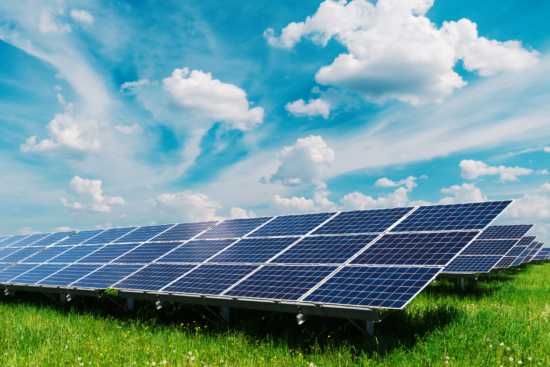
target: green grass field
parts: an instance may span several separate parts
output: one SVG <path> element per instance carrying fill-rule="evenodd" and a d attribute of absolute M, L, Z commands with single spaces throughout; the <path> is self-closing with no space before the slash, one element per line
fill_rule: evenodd
<path fill-rule="evenodd" d="M 109 365 L 113 366 L 154 365 L 189 366 L 484 366 L 550 366 L 550 263 L 527 265 L 517 271 L 493 274 L 493 279 L 468 280 L 465 293 L 461 291 L 457 280 L 444 280 L 433 283 L 402 311 L 394 312 L 375 326 L 375 340 L 367 340 L 348 320 L 314 317 L 299 327 L 293 314 L 282 314 L 263 321 L 253 321 L 268 313 L 243 310 L 231 310 L 231 327 L 216 327 L 204 322 L 198 315 L 183 305 L 171 304 L 157 312 L 152 302 L 136 301 L 135 312 L 127 314 L 107 299 L 77 298 L 64 306 L 54 303 L 41 294 L 19 292 L 14 297 L 4 296 L 0 297 L 1 329 L 0 363 L 4 366 L 20 366 L 31 365 L 54 366 Z"/>

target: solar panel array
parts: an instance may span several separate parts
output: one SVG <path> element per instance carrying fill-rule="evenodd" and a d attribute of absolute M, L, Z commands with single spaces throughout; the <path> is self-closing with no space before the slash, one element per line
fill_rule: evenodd
<path fill-rule="evenodd" d="M 542 248 L 537 255 L 536 254 L 533 260 L 549 260 L 550 258 L 550 248 Z"/>
<path fill-rule="evenodd" d="M 446 267 L 464 251 L 476 236 L 509 205 L 512 201 L 490 202 L 312 214 L 140 227 L 121 228 L 79 232 L 54 244 L 37 247 L 35 252 L 27 248 L 5 254 L 6 258 L 18 258 L 17 263 L 0 272 L 0 282 L 34 285 L 50 285 L 69 288 L 114 289 L 248 299 L 259 301 L 306 302 L 338 307 L 403 308 Z M 0 247 L 6 241 L 10 246 L 26 238 L 0 237 Z M 500 258 L 509 243 L 497 239 Z M 10 247 L 0 250 L 0 264 L 3 252 Z M 484 248 L 481 241 L 476 248 Z M 520 229 L 507 232 L 520 233 Z"/>
<path fill-rule="evenodd" d="M 501 269 L 508 268 L 511 266 L 515 266 L 518 259 L 530 244 L 535 240 L 536 236 L 523 236 L 504 256 L 494 267 L 496 269 Z"/>
<path fill-rule="evenodd" d="M 533 246 L 536 242 L 535 243 L 536 236 L 524 236 L 520 242 L 516 245 L 517 249 L 515 249 L 514 253 L 517 253 L 516 258 L 511 264 L 510 266 L 516 266 L 521 265 L 526 256 L 530 253 L 530 246 Z"/>

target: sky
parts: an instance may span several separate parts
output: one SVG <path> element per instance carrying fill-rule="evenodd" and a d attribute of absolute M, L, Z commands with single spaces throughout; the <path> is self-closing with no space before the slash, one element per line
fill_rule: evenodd
<path fill-rule="evenodd" d="M 103 1 L 23 0 L 0 3 L 0 216 L 0 235 L 9 234 L 200 221 L 302 213 L 515 199 L 511 207 L 497 219 L 496 224 L 536 224 L 531 233 L 550 246 L 550 34 L 546 25 L 550 9 L 548 1 L 474 1 L 426 0 L 278 1 L 272 2 L 228 1 Z"/>

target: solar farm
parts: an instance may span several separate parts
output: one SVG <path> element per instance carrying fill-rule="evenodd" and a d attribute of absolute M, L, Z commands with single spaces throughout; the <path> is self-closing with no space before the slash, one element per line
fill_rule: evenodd
<path fill-rule="evenodd" d="M 138 324 L 154 318 L 155 322 L 147 333 L 159 345 L 135 347 L 124 353 L 125 363 L 130 365 L 137 358 L 140 364 L 204 365 L 423 365 L 449 364 L 464 365 L 492 360 L 484 354 L 499 351 L 495 358 L 517 363 L 517 357 L 507 356 L 512 346 L 490 335 L 499 328 L 482 327 L 483 356 L 474 353 L 464 360 L 452 355 L 453 346 L 443 343 L 445 352 L 435 359 L 428 357 L 442 346 L 423 352 L 423 364 L 418 362 L 410 348 L 425 348 L 430 339 L 461 344 L 469 340 L 458 341 L 452 330 L 470 317 L 482 317 L 474 311 L 477 303 L 491 302 L 495 315 L 482 315 L 489 319 L 518 311 L 541 323 L 527 332 L 540 328 L 548 341 L 548 283 L 550 250 L 528 233 L 533 225 L 490 225 L 513 201 L 488 202 L 295 215 L 83 231 L 6 236 L 0 237 L 0 285 L 5 294 L 2 313 L 14 306 L 67 318 L 68 310 L 105 325 L 117 325 L 114 331 L 123 341 L 139 332 Z M 69 363 L 104 364 L 110 349 L 93 330 L 77 332 L 78 326 L 73 325 L 70 338 L 61 332 L 68 343 L 58 351 Z M 518 306 L 508 306 L 505 296 L 507 286 L 522 294 Z M 21 341 L 5 330 L 5 345 L 17 348 Z M 541 288 L 524 301 L 523 283 Z M 13 351 L 3 356 L 14 364 L 24 354 L 31 363 L 33 351 L 29 350 L 13 360 Z M 71 345 L 84 338 L 85 333 L 94 335 L 93 344 Z M 543 311 L 531 309 L 538 298 L 542 297 Z M 175 347 L 183 342 L 188 346 L 184 351 Z M 540 354 L 535 362 L 548 364 Z M 527 364 L 535 354 L 522 357 Z M 511 325 L 519 320 L 515 318 L 507 320 Z M 546 279 L 537 285 L 536 278 Z"/>

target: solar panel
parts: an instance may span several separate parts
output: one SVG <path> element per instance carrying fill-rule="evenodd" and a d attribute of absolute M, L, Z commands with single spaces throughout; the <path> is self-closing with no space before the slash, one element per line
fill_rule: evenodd
<path fill-rule="evenodd" d="M 507 254 L 509 250 L 513 247 L 518 240 L 514 239 L 515 240 L 474 240 L 460 255 L 503 255 Z"/>
<path fill-rule="evenodd" d="M 13 265 L 14 264 L 0 264 L 0 272 Z"/>
<path fill-rule="evenodd" d="M 4 262 L 18 262 L 34 254 L 39 252 L 42 248 L 40 247 L 27 247 L 23 248 L 18 250 L 20 251 L 16 251 L 9 255 L 4 257 L 2 257 L 1 261 Z M 0 256 L 2 256 L 1 253 Z"/>
<path fill-rule="evenodd" d="M 17 242 L 17 246 L 20 247 L 27 246 L 33 244 L 33 243 L 42 239 L 52 234 L 53 233 L 39 233 L 37 234 L 32 234 Z"/>
<path fill-rule="evenodd" d="M 518 246 L 528 246 L 535 240 L 536 236 L 525 236 L 515 245 Z"/>
<path fill-rule="evenodd" d="M 522 253 L 523 254 L 519 256 L 512 262 L 511 266 L 517 266 L 521 265 L 527 255 L 525 255 Z"/>
<path fill-rule="evenodd" d="M 65 246 L 63 245 L 76 245 L 80 244 L 89 239 L 99 234 L 100 233 L 106 231 L 104 230 L 93 230 L 89 231 L 85 231 L 79 232 L 69 237 L 62 241 L 55 245 Z"/>
<path fill-rule="evenodd" d="M 23 263 L 43 263 L 48 261 L 73 247 L 49 247 L 33 255 L 28 258 L 21 261 Z"/>
<path fill-rule="evenodd" d="M 283 265 L 275 266 L 268 265 L 263 267 L 228 291 L 223 294 L 229 296 L 280 300 L 297 300 L 338 268 L 334 266 L 287 266 Z"/>
<path fill-rule="evenodd" d="M 445 233 L 417 233 L 395 234 L 386 234 L 354 259 L 350 264 L 393 265 L 433 265 L 446 266 L 477 234 L 477 232 L 447 232 Z"/>
<path fill-rule="evenodd" d="M 114 243 L 144 242 L 151 239 L 161 233 L 174 226 L 172 223 L 167 225 L 161 225 L 149 226 L 141 227 L 133 231 L 114 241 Z"/>
<path fill-rule="evenodd" d="M 298 240 L 297 238 L 258 238 L 256 239 L 244 239 L 238 242 L 208 261 L 212 263 L 261 263 L 265 262 Z"/>
<path fill-rule="evenodd" d="M 401 309 L 432 281 L 441 270 L 441 268 L 427 267 L 354 267 L 346 266 L 341 270 L 322 284 L 302 301 L 324 304 L 371 307 L 376 308 Z"/>
<path fill-rule="evenodd" d="M 63 286 L 68 286 L 72 283 L 103 266 L 101 265 L 70 265 L 64 268 L 58 272 L 48 277 L 43 279 L 36 283 L 42 285 Z"/>
<path fill-rule="evenodd" d="M 394 227 L 390 232 L 429 231 L 471 230 L 479 230 L 483 229 L 491 223 L 512 201 L 489 201 L 487 202 L 463 204 L 445 205 L 423 206 L 419 208 Z"/>
<path fill-rule="evenodd" d="M 262 218 L 239 219 L 227 220 L 212 228 L 198 237 L 198 239 L 217 239 L 240 238 L 273 218 L 271 217 L 260 217 Z"/>
<path fill-rule="evenodd" d="M 75 232 L 73 231 L 69 231 L 71 232 L 61 232 L 53 233 L 50 235 L 44 238 L 33 243 L 33 246 L 48 246 L 52 245 L 61 240 L 67 237 L 71 234 Z"/>
<path fill-rule="evenodd" d="M 143 267 L 143 265 L 114 265 L 110 264 L 102 267 L 96 271 L 73 283 L 69 286 L 100 289 L 106 289 Z"/>
<path fill-rule="evenodd" d="M 517 256 L 521 255 L 521 254 L 526 248 L 527 247 L 522 247 L 514 246 L 513 248 L 509 250 L 506 254 L 506 256 Z"/>
<path fill-rule="evenodd" d="M 81 243 L 83 244 L 105 244 L 110 243 L 121 237 L 126 234 L 134 230 L 137 227 L 128 227 L 126 228 L 119 228 L 109 229 L 96 236 L 89 239 Z"/>
<path fill-rule="evenodd" d="M 37 284 L 41 280 L 53 274 L 67 266 L 62 264 L 42 264 L 30 270 L 24 274 L 14 278 L 10 280 L 10 283 L 31 284 Z"/>
<path fill-rule="evenodd" d="M 538 254 L 536 255 L 534 260 L 545 260 L 548 255 L 549 257 L 550 253 L 550 248 L 542 248 Z"/>
<path fill-rule="evenodd" d="M 15 265 L 0 272 L 0 283 L 4 283 L 8 282 L 12 279 L 19 276 L 37 266 L 36 264 L 15 264 Z"/>
<path fill-rule="evenodd" d="M 146 290 L 151 291 L 158 291 L 191 270 L 197 266 L 195 265 L 183 265 L 161 264 L 151 264 L 112 287 L 118 289 Z"/>
<path fill-rule="evenodd" d="M 9 236 L 0 236 L 0 243 L 1 243 L 11 237 L 11 235 L 7 235 Z"/>
<path fill-rule="evenodd" d="M 138 244 L 119 244 L 115 245 L 106 245 L 100 249 L 89 255 L 75 262 L 78 263 L 108 263 L 125 254 L 136 247 Z"/>
<path fill-rule="evenodd" d="M 479 239 L 520 239 L 534 226 L 530 224 L 531 225 L 496 225 L 488 226 L 478 238 Z"/>
<path fill-rule="evenodd" d="M 1 260 L 1 259 L 8 256 L 17 251 L 21 250 L 21 248 L 2 248 L 4 249 L 0 249 L 0 262 Z"/>
<path fill-rule="evenodd" d="M 175 282 L 164 287 L 161 291 L 171 292 L 218 295 L 227 289 L 232 285 L 256 269 L 258 266 L 242 265 L 201 265 L 191 272 Z"/>
<path fill-rule="evenodd" d="M 370 233 L 380 233 L 386 230 L 405 215 L 410 212 L 413 208 L 406 208 L 381 209 L 375 210 L 362 210 L 342 212 L 327 223 L 312 233 L 314 234 L 347 234 Z"/>
<path fill-rule="evenodd" d="M 188 242 L 179 248 L 157 260 L 157 262 L 168 263 L 201 262 L 205 261 L 230 245 L 236 241 L 232 239 L 227 240 L 194 240 Z"/>
<path fill-rule="evenodd" d="M 281 216 L 276 218 L 250 235 L 249 237 L 287 236 L 292 236 L 305 235 L 336 214 L 337 213 L 324 213 L 299 215 Z"/>
<path fill-rule="evenodd" d="M 488 273 L 502 258 L 502 256 L 463 256 L 461 255 L 454 259 L 449 266 L 445 267 L 444 272 L 447 273 Z"/>
<path fill-rule="evenodd" d="M 2 245 L 5 246 L 10 246 L 23 239 L 29 236 L 27 235 L 14 235 L 9 238 L 3 241 Z"/>
<path fill-rule="evenodd" d="M 154 238 L 154 241 L 181 241 L 188 240 L 194 237 L 218 222 L 211 221 L 209 222 L 189 223 L 185 223 L 179 224 L 175 226 L 167 231 Z"/>
<path fill-rule="evenodd" d="M 165 242 L 159 243 L 153 242 L 149 242 L 141 245 L 130 252 L 115 260 L 116 263 L 149 263 L 154 261 L 167 253 L 175 248 L 181 244 L 181 242 Z"/>
<path fill-rule="evenodd" d="M 74 263 L 86 256 L 99 249 L 104 245 L 92 245 L 90 246 L 77 246 L 48 261 L 48 263 Z"/>
<path fill-rule="evenodd" d="M 271 261 L 272 263 L 289 264 L 342 264 L 378 237 L 378 235 L 355 235 L 351 236 L 325 236 L 307 237 L 293 246 Z"/>
<path fill-rule="evenodd" d="M 493 267 L 496 268 L 507 268 L 511 266 L 513 262 L 517 259 L 517 256 L 505 256 Z"/>

